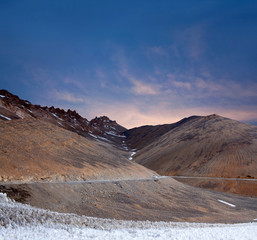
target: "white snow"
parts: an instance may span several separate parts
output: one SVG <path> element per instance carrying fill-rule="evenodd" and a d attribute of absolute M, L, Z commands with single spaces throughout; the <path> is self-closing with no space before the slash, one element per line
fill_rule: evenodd
<path fill-rule="evenodd" d="M 194 240 L 231 240 L 235 239 L 246 240 L 252 240 L 256 239 L 257 233 L 257 223 L 231 224 L 216 224 L 194 223 L 157 222 L 143 221 L 123 221 L 88 217 L 84 216 L 79 216 L 75 214 L 67 214 L 54 212 L 33 207 L 23 204 L 14 202 L 6 197 L 6 194 L 0 193 L 0 239 L 16 240 L 49 240 L 60 239 L 64 240 L 83 239 L 99 239 L 103 240 L 134 239 L 132 240 L 155 239 L 159 240 L 166 239 L 170 239 L 183 240 L 187 239 Z"/>
<path fill-rule="evenodd" d="M 135 155 L 137 153 L 135 152 L 131 152 L 131 156 Z"/>
<path fill-rule="evenodd" d="M 31 113 L 33 113 L 30 109 L 26 109 Z"/>
<path fill-rule="evenodd" d="M 232 207 L 236 207 L 236 205 L 232 204 L 222 200 L 218 199 L 216 200 L 224 204 L 228 205 Z"/>
<path fill-rule="evenodd" d="M 89 133 L 88 132 L 89 135 L 96 139 L 108 142 L 112 142 L 111 141 L 103 137 L 97 136 L 93 134 Z"/>
<path fill-rule="evenodd" d="M 132 151 L 130 155 L 129 160 L 133 160 L 133 157 L 136 153 L 136 151 Z M 135 150 L 134 148 L 133 150 Z"/>
<path fill-rule="evenodd" d="M 1 99 L 2 98 L 6 97 L 4 95 L 0 95 Z"/>
<path fill-rule="evenodd" d="M 100 136 L 97 136 L 98 139 L 100 139 L 104 141 L 111 142 L 110 140 Z"/>
<path fill-rule="evenodd" d="M 50 114 L 57 118 L 58 119 L 62 121 L 65 121 L 59 117 L 55 114 L 50 112 Z"/>
<path fill-rule="evenodd" d="M 121 135 L 116 134 L 114 131 L 108 131 L 110 132 L 106 132 L 107 134 L 117 137 L 122 137 L 122 138 L 127 136 Z"/>
<path fill-rule="evenodd" d="M 0 117 L 4 118 L 8 120 L 11 120 L 11 118 L 5 116 L 0 114 Z"/>
<path fill-rule="evenodd" d="M 98 137 L 90 133 L 88 133 L 89 135 L 95 138 L 96 138 Z"/>
<path fill-rule="evenodd" d="M 57 123 L 61 126 L 63 126 L 63 124 L 57 121 Z"/>
<path fill-rule="evenodd" d="M 161 240 L 165 239 L 188 240 L 186 239 L 195 240 L 234 240 L 238 239 L 243 240 L 256 240 L 257 229 L 257 225 L 251 224 L 239 224 L 235 225 L 202 227 L 190 227 L 184 228 L 178 227 L 154 229 L 138 229 L 136 228 L 132 229 L 126 228 L 122 229 L 104 230 L 85 227 L 57 226 L 48 227 L 43 225 L 39 226 L 23 226 L 16 228 L 11 228 L 3 229 L 0 233 L 1 239 L 18 239 L 22 240 L 23 239 L 51 240 L 60 239 L 64 240 L 81 239 L 91 239 L 114 240 L 126 239 L 127 240 L 139 240 L 150 239 Z"/>

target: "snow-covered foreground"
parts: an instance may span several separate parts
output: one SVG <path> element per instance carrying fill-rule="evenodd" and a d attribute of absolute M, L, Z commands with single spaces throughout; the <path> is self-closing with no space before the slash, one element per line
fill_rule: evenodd
<path fill-rule="evenodd" d="M 232 225 L 218 224 L 182 223 L 173 223 L 141 221 L 140 222 L 132 221 L 120 221 L 108 219 L 103 219 L 80 216 L 73 214 L 63 214 L 49 211 L 14 202 L 7 198 L 5 194 L 0 193 L 0 240 L 5 239 L 11 240 L 12 239 L 45 239 L 49 240 L 56 239 L 113 239 L 191 239 L 250 239 L 257 239 L 257 223 L 237 224 Z"/>

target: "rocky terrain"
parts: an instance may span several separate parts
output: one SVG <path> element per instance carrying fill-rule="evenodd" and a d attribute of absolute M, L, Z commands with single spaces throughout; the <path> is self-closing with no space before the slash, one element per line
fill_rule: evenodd
<path fill-rule="evenodd" d="M 1 133 L 0 138 L 1 143 L 0 148 L 1 155 L 0 160 L 0 175 L 2 181 L 44 181 L 57 180 L 59 181 L 76 180 L 122 178 L 139 178 L 153 175 L 152 171 L 147 169 L 140 165 L 128 160 L 129 153 L 123 150 L 118 149 L 111 144 L 104 141 L 100 141 L 94 138 L 86 138 L 76 133 L 55 125 L 46 121 L 30 119 L 29 120 L 19 119 L 14 121 L 0 122 L 0 129 Z"/>
<path fill-rule="evenodd" d="M 66 111 L 58 108 L 34 105 L 4 90 L 0 90 L 0 191 L 6 193 L 11 198 L 23 203 L 27 203 L 33 206 L 60 212 L 106 218 L 111 218 L 132 220 L 214 222 L 234 223 L 251 221 L 257 217 L 257 198 L 242 197 L 221 193 L 213 192 L 183 184 L 170 177 L 164 177 L 157 175 L 183 175 L 189 177 L 198 177 L 197 179 L 176 179 L 192 185 L 210 188 L 215 190 L 247 194 L 253 197 L 256 192 L 255 181 L 251 187 L 248 183 L 241 186 L 223 182 L 220 178 L 245 178 L 254 180 L 256 176 L 256 127 L 241 123 L 215 115 L 204 117 L 195 116 L 184 119 L 177 123 L 157 126 L 146 126 L 128 130 L 106 117 L 97 117 L 90 121 L 71 110 Z M 203 179 L 199 177 L 218 177 L 218 179 Z"/>
<path fill-rule="evenodd" d="M 152 126 L 147 125 L 127 130 L 123 133 L 126 137 L 126 142 L 127 144 L 130 148 L 139 150 L 156 141 L 157 139 L 171 130 L 176 128 L 180 126 L 189 121 L 193 121 L 200 118 L 199 116 L 193 116 L 191 117 L 182 119 L 182 120 L 176 123 L 160 125 Z"/>
<path fill-rule="evenodd" d="M 235 178 L 257 178 L 257 127 L 242 123 L 216 115 L 212 115 L 205 117 L 195 118 L 182 124 L 166 133 L 156 140 L 139 151 L 135 158 L 136 162 L 156 171 L 163 175 L 174 175 L 212 177 Z"/>
<path fill-rule="evenodd" d="M 257 198 L 252 198 L 207 191 L 199 188 L 195 188 L 176 181 L 171 178 L 162 178 L 158 180 L 151 179 L 137 180 L 122 180 L 118 181 L 74 182 L 15 184 L 0 184 L 0 191 L 6 192 L 8 196 L 20 202 L 27 203 L 34 206 L 59 212 L 90 216 L 95 217 L 125 220 L 173 221 L 178 222 L 184 221 L 189 222 L 229 223 L 252 222 L 257 217 Z"/>
<path fill-rule="evenodd" d="M 5 121 L 18 119 L 33 120 L 31 119 L 43 120 L 50 123 L 62 128 L 76 133 L 83 136 L 97 139 L 106 142 L 118 143 L 115 145 L 118 147 L 126 148 L 125 144 L 122 146 L 124 135 L 120 134 L 127 129 L 118 124 L 114 121 L 105 116 L 95 118 L 90 121 L 83 117 L 79 115 L 76 111 L 68 109 L 67 111 L 59 108 L 51 107 L 42 107 L 38 105 L 31 104 L 29 101 L 20 99 L 18 96 L 12 94 L 5 90 L 0 90 L 0 121 Z"/>
<path fill-rule="evenodd" d="M 157 172 L 161 175 L 178 176 L 213 177 L 226 178 L 257 179 L 257 127 L 239 122 L 216 115 L 212 115 L 205 117 L 193 117 L 185 119 L 175 124 L 151 127 L 151 126 L 129 130 L 124 133 L 129 136 L 138 135 L 134 142 L 131 137 L 129 144 L 135 148 L 139 149 L 134 158 L 135 161 Z M 184 182 L 198 186 L 205 187 L 217 190 L 253 195 L 257 196 L 257 182 L 239 182 L 227 183 L 219 181 L 211 183 L 210 180 L 189 178 L 191 179 L 177 179 Z M 145 129 L 155 135 L 159 133 L 159 137 L 153 139 L 144 133 Z M 172 129 L 167 132 L 161 130 L 168 127 Z M 154 132 L 156 129 L 160 129 L 161 131 Z"/>
<path fill-rule="evenodd" d="M 69 110 L 67 111 L 52 107 L 41 107 L 20 99 L 4 90 L 0 90 L 0 97 L 1 106 L 0 111 L 2 121 L 0 121 L 0 151 L 1 155 L 0 160 L 0 181 L 54 181 L 101 179 L 117 179 L 140 178 L 151 177 L 154 173 L 142 166 L 129 160 L 130 154 L 124 140 L 125 136 L 121 134 L 125 129 L 114 121 L 104 116 L 89 121 L 74 111 Z"/>

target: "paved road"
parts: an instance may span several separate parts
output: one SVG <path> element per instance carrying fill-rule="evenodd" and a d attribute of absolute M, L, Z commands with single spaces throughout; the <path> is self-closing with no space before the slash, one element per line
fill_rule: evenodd
<path fill-rule="evenodd" d="M 170 176 L 160 176 L 154 175 L 153 177 L 149 178 L 143 178 L 125 179 L 117 179 L 99 180 L 91 180 L 83 181 L 85 180 L 71 181 L 40 181 L 22 182 L 18 181 L 8 182 L 0 182 L 0 185 L 19 184 L 25 184 L 42 183 L 63 183 L 72 184 L 83 183 L 87 184 L 100 183 L 111 183 L 129 181 L 155 181 L 161 179 L 170 178 Z"/>
<path fill-rule="evenodd" d="M 205 177 L 189 176 L 169 176 L 175 179 L 183 178 L 186 179 L 196 179 L 211 180 L 223 180 L 238 181 L 253 181 L 257 182 L 257 179 L 251 179 L 235 178 L 228 178 L 212 177 Z"/>
<path fill-rule="evenodd" d="M 156 181 L 160 179 L 166 179 L 170 178 L 179 179 L 193 179 L 212 180 L 220 180 L 239 181 L 246 181 L 257 182 L 257 179 L 252 179 L 232 178 L 225 178 L 211 177 L 207 177 L 187 176 L 160 176 L 154 175 L 153 177 L 149 178 L 120 179 L 96 180 L 91 180 L 83 181 L 85 180 L 71 181 L 43 181 L 23 182 L 18 181 L 8 182 L 0 182 L 0 185 L 19 184 L 24 184 L 43 183 L 57 183 L 55 184 L 62 183 L 72 184 L 81 183 L 89 184 L 98 183 L 111 183 L 129 181 Z"/>

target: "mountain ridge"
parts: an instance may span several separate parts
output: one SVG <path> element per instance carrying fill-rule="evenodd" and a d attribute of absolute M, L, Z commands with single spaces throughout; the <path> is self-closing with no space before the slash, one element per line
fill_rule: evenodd
<path fill-rule="evenodd" d="M 76 157 L 83 162 L 87 159 L 85 163 L 91 165 L 89 157 L 91 153 L 83 149 L 85 156 L 81 158 L 81 151 L 68 144 L 69 150 L 58 141 L 64 138 L 65 133 L 61 129 L 65 130 L 72 134 L 71 138 L 76 139 L 76 135 L 83 137 L 95 146 L 96 155 L 99 157 L 100 165 L 102 160 L 108 165 L 108 156 L 112 166 L 114 159 L 121 158 L 125 166 L 128 160 L 139 176 L 138 168 L 142 170 L 149 177 L 157 174 L 172 176 L 188 176 L 190 179 L 176 179 L 196 186 L 205 187 L 217 190 L 254 195 L 257 195 L 255 182 L 240 183 L 209 181 L 201 179 L 192 180 L 192 177 L 244 178 L 257 179 L 257 127 L 213 114 L 208 116 L 193 116 L 185 118 L 175 123 L 152 126 L 147 125 L 131 129 L 127 129 L 105 116 L 96 117 L 89 121 L 81 116 L 75 111 L 51 107 L 42 107 L 21 99 L 5 90 L 0 90 L 0 126 L 3 133 L 9 131 L 13 137 L 8 144 L 15 149 L 18 145 L 14 130 L 22 128 L 26 130 L 20 135 L 25 134 L 24 139 L 27 144 L 24 149 L 30 149 L 30 145 L 29 134 L 33 134 L 39 138 L 37 143 L 40 147 L 40 140 L 46 134 L 40 131 L 40 124 L 44 125 L 46 132 L 50 129 L 57 129 L 59 139 L 56 143 L 66 151 L 74 151 L 74 157 L 69 164 L 78 164 Z M 2 158 L 6 156 L 6 145 L 2 150 Z M 150 170 L 132 165 L 136 162 Z M 8 140 L 8 136 L 2 136 L 2 142 Z M 57 159 L 59 152 L 52 156 L 51 159 Z M 64 179 L 69 179 L 67 170 Z M 87 179 L 90 174 L 86 174 L 82 179 Z M 34 132 L 28 126 L 35 126 Z M 18 123 L 7 124 L 13 120 Z M 80 144 L 76 140 L 71 144 Z M 61 159 L 68 160 L 62 154 Z M 43 148 L 42 153 L 48 154 Z M 8 128 L 13 124 L 18 126 Z M 111 155 L 106 153 L 111 150 Z M 13 162 L 16 156 L 12 156 Z M 109 172 L 106 176 L 111 177 Z M 19 141 L 23 142 L 21 136 Z M 130 175 L 129 170 L 126 174 Z M 83 141 L 85 145 L 89 144 Z M 27 153 L 24 153 L 23 159 Z M 11 144 L 15 143 L 16 147 Z M 8 176 L 3 178 L 8 179 Z"/>
<path fill-rule="evenodd" d="M 35 105 L 30 102 L 26 100 L 20 99 L 18 96 L 14 95 L 6 90 L 2 89 L 0 92 L 0 120 L 4 121 L 18 119 L 22 118 L 27 119 L 41 119 L 45 120 L 65 129 L 78 133 L 80 135 L 91 138 L 98 138 L 104 141 L 108 142 L 112 142 L 119 147 L 120 145 L 122 149 L 121 135 L 126 129 L 115 121 L 111 120 L 106 116 L 96 117 L 90 121 L 82 116 L 74 110 L 69 109 L 66 111 L 63 109 L 52 107 L 54 106 L 49 107 L 45 106 Z"/>

